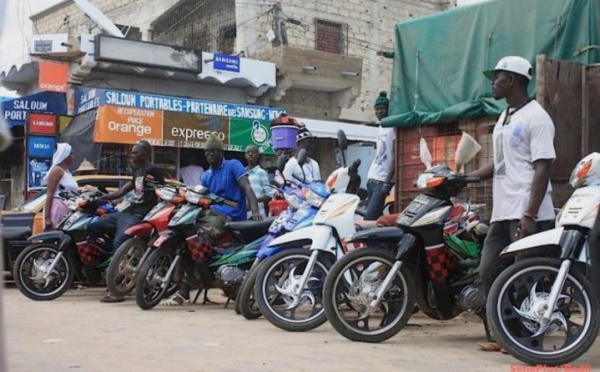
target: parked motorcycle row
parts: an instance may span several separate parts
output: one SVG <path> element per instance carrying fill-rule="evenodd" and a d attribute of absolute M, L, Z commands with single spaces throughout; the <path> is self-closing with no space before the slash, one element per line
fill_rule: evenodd
<path fill-rule="evenodd" d="M 70 215 L 63 220 L 56 231 L 42 233 L 28 239 L 31 245 L 22 251 L 15 263 L 14 276 L 18 289 L 32 300 L 54 300 L 66 292 L 76 277 L 89 285 L 97 284 L 104 272 L 108 290 L 117 297 L 134 293 L 138 307 L 147 311 L 175 293 L 185 275 L 199 290 L 194 302 L 203 291 L 205 303 L 209 289 L 218 287 L 235 306 L 235 312 L 250 320 L 263 316 L 276 327 L 293 332 L 310 331 L 329 321 L 335 330 L 349 340 L 372 343 L 385 341 L 399 333 L 417 309 L 435 320 L 449 320 L 466 311 L 480 316 L 500 345 L 516 358 L 528 364 L 560 365 L 571 362 L 585 353 L 594 342 L 600 327 L 599 303 L 589 281 L 590 264 L 587 237 L 596 217 L 600 200 L 600 174 L 589 178 L 591 160 L 600 161 L 600 153 L 591 154 L 577 165 L 570 181 L 576 189 L 557 217 L 555 229 L 530 236 L 508 246 L 501 255 L 555 251 L 554 258 L 531 255 L 506 269 L 496 280 L 486 299 L 481 290 L 478 268 L 487 227 L 478 215 L 481 205 L 457 202 L 463 187 L 481 180 L 462 175 L 446 165 L 431 166 L 431 156 L 426 148 L 420 152 L 426 168 L 415 183 L 421 192 L 398 216 L 394 227 L 377 227 L 375 223 L 361 221 L 357 216 L 360 160 L 346 165 L 344 153 L 347 147 L 345 135 L 340 131 L 337 142 L 342 151 L 343 165 L 322 182 L 283 179 L 284 158 L 278 159 L 279 172 L 271 184 L 289 207 L 277 216 L 260 221 L 231 222 L 215 247 L 208 248 L 198 240 L 198 215 L 213 204 L 229 203 L 202 187 L 188 188 L 178 184 L 156 185 L 156 192 L 160 201 L 142 222 L 126 231 L 130 238 L 111 255 L 107 248 L 112 237 L 91 241 L 86 237 L 86 228 L 103 215 L 114 212 L 113 206 L 98 203 L 99 192 L 88 191 L 69 200 Z M 455 164 L 466 164 L 477 151 L 460 151 L 471 142 L 460 140 Z M 307 156 L 300 150 L 297 161 L 302 165 Z"/>

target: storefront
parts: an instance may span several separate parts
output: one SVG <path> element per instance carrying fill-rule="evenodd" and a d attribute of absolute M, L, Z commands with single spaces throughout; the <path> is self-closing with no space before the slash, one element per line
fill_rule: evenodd
<path fill-rule="evenodd" d="M 146 140 L 154 146 L 153 162 L 162 167 L 169 177 L 179 177 L 178 171 L 182 163 L 182 148 L 185 157 L 195 157 L 201 160 L 201 166 L 204 158 L 202 150 L 207 139 L 211 134 L 216 134 L 224 143 L 228 158 L 243 159 L 243 152 L 249 144 L 257 145 L 264 156 L 263 166 L 267 167 L 275 165 L 269 122 L 284 111 L 276 108 L 227 103 L 160 95 L 85 87 L 77 89 L 75 95 L 75 110 L 77 115 L 61 137 L 61 141 L 67 141 L 73 145 L 76 151 L 75 167 L 85 158 L 98 166 L 102 173 L 111 174 L 130 174 L 131 170 L 127 157 L 132 145 L 141 140 Z"/>
<path fill-rule="evenodd" d="M 41 92 L 26 96 L 7 100 L 1 103 L 0 112 L 10 128 L 14 138 L 14 142 L 9 149 L 0 155 L 0 194 L 6 196 L 4 208 L 10 208 L 21 204 L 26 197 L 44 187 L 43 180 L 50 166 L 58 131 L 66 126 L 70 118 L 65 116 L 67 112 L 66 98 L 64 93 L 50 92 Z"/>

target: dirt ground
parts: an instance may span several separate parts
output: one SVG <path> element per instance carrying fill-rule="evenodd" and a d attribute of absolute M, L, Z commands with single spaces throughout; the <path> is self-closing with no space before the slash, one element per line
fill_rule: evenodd
<path fill-rule="evenodd" d="M 133 299 L 117 304 L 103 304 L 98 301 L 103 293 L 103 289 L 72 290 L 61 298 L 51 302 L 34 302 L 24 297 L 12 286 L 4 291 L 4 299 L 9 372 L 49 371 L 53 372 L 72 371 L 90 372 L 121 371 L 131 372 L 178 371 L 389 371 L 530 371 L 510 356 L 495 352 L 478 352 L 476 344 L 485 340 L 483 328 L 476 318 L 465 316 L 446 322 L 437 322 L 417 313 L 409 322 L 409 326 L 392 339 L 382 344 L 366 344 L 350 342 L 337 334 L 328 324 L 309 333 L 290 333 L 277 329 L 263 319 L 248 321 L 235 314 L 232 305 L 227 310 L 219 305 L 195 305 L 183 308 L 158 308 L 148 311 L 139 310 Z M 597 342 L 592 349 L 573 365 L 592 365 L 592 370 L 600 369 L 600 346 Z M 224 299 L 217 291 L 210 294 L 211 300 L 224 303 Z"/>

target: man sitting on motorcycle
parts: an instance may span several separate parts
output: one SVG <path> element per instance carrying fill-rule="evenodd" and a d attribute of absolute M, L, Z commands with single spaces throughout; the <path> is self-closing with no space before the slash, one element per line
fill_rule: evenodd
<path fill-rule="evenodd" d="M 211 135 L 205 145 L 205 156 L 210 168 L 202 175 L 201 184 L 213 193 L 225 199 L 236 203 L 235 207 L 225 204 L 212 206 L 210 210 L 203 211 L 199 222 L 199 232 L 198 236 L 202 243 L 207 243 L 214 248 L 216 240 L 224 232 L 226 222 L 246 220 L 247 214 L 246 199 L 250 202 L 253 221 L 262 219 L 259 209 L 257 199 L 251 187 L 246 169 L 240 161 L 234 159 L 230 160 L 224 160 L 224 145 L 215 135 Z M 162 306 L 179 306 L 189 304 L 189 294 L 191 286 L 185 277 L 177 294 L 168 299 L 161 302 Z"/>
<path fill-rule="evenodd" d="M 122 212 L 110 214 L 97 222 L 92 224 L 88 228 L 88 232 L 91 239 L 95 241 L 99 239 L 105 239 L 105 235 L 114 236 L 112 243 L 112 252 L 115 252 L 122 243 L 129 238 L 125 233 L 128 228 L 141 222 L 145 215 L 157 204 L 158 200 L 152 184 L 157 183 L 164 183 L 164 179 L 162 171 L 160 168 L 150 163 L 152 147 L 147 141 L 141 141 L 134 145 L 130 154 L 130 159 L 136 169 L 131 181 L 126 184 L 118 190 L 112 193 L 100 197 L 100 201 L 109 201 L 121 198 L 129 192 L 135 190 L 135 197 L 129 206 L 125 208 Z M 117 298 L 108 294 L 100 301 L 106 303 L 124 302 L 124 298 Z"/>

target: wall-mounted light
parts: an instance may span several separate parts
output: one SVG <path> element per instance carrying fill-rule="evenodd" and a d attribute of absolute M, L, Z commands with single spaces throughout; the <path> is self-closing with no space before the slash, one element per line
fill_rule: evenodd
<path fill-rule="evenodd" d="M 347 77 L 358 77 L 359 75 L 359 73 L 354 72 L 342 71 L 341 74 L 342 76 Z"/>
<path fill-rule="evenodd" d="M 302 69 L 304 72 L 308 72 L 315 71 L 318 69 L 314 66 L 306 65 L 308 66 L 303 66 Z"/>

